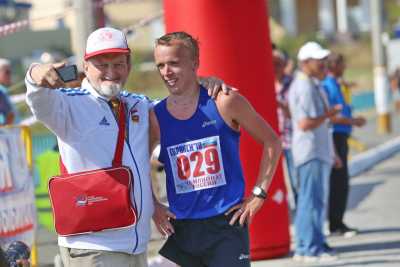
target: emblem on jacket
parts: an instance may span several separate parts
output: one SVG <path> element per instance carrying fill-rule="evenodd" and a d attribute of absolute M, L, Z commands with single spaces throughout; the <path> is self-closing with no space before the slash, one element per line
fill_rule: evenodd
<path fill-rule="evenodd" d="M 100 122 L 99 121 L 99 125 L 102 125 L 109 126 L 110 124 L 107 120 L 105 116 L 104 116 Z"/>
<path fill-rule="evenodd" d="M 138 123 L 140 119 L 139 115 L 138 114 L 138 110 L 136 108 L 132 108 L 130 111 L 130 116 L 133 123 Z"/>

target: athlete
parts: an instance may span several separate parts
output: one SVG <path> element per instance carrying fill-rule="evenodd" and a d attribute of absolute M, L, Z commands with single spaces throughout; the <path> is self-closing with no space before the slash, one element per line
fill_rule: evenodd
<path fill-rule="evenodd" d="M 161 146 L 159 159 L 164 165 L 166 174 L 169 211 L 162 213 L 157 212 L 152 216 L 158 228 L 170 236 L 160 251 L 162 255 L 183 267 L 206 266 L 214 267 L 221 266 L 250 266 L 248 226 L 253 217 L 262 206 L 266 198 L 266 193 L 276 168 L 281 151 L 281 147 L 279 138 L 264 119 L 258 114 L 247 100 L 235 90 L 226 95 L 219 94 L 215 101 L 208 96 L 197 82 L 197 72 L 199 65 L 199 50 L 197 41 L 185 32 L 168 33 L 157 40 L 154 55 L 158 70 L 169 92 L 169 96 L 156 105 L 150 114 L 151 128 L 151 143 L 155 145 L 159 139 Z M 245 183 L 239 155 L 240 126 L 264 147 L 260 164 L 260 169 L 251 197 L 244 198 Z M 157 200 L 155 205 L 161 205 Z M 164 219 L 169 215 L 169 221 Z"/>

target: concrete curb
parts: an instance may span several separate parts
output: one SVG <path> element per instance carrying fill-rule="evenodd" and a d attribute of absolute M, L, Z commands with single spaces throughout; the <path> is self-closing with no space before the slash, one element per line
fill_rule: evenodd
<path fill-rule="evenodd" d="M 351 177 L 356 176 L 366 171 L 371 168 L 378 163 L 390 157 L 394 154 L 400 151 L 400 136 L 388 141 L 374 148 L 368 150 L 355 156 L 350 160 L 349 165 L 349 174 Z"/>

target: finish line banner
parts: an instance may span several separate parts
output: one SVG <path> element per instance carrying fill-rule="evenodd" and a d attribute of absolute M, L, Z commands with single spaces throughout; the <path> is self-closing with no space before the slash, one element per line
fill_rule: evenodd
<path fill-rule="evenodd" d="M 0 128 L 0 245 L 5 246 L 15 240 L 22 241 L 31 246 L 33 243 L 33 234 L 36 223 L 36 211 L 34 201 L 34 186 L 32 177 L 28 165 L 24 143 L 21 137 L 21 128 Z"/>

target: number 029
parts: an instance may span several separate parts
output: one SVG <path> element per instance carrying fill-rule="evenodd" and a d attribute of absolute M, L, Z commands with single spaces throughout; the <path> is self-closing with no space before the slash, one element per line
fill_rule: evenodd
<path fill-rule="evenodd" d="M 178 173 L 179 178 L 183 180 L 187 179 L 193 175 L 193 177 L 198 177 L 202 176 L 206 174 L 214 174 L 220 172 L 220 166 L 219 155 L 217 149 L 213 147 L 208 149 L 203 152 L 197 151 L 190 154 L 189 157 L 185 155 L 180 155 L 176 161 Z M 191 166 L 190 162 L 195 162 L 194 169 L 192 173 Z M 206 165 L 205 170 L 202 169 L 204 163 Z"/>

